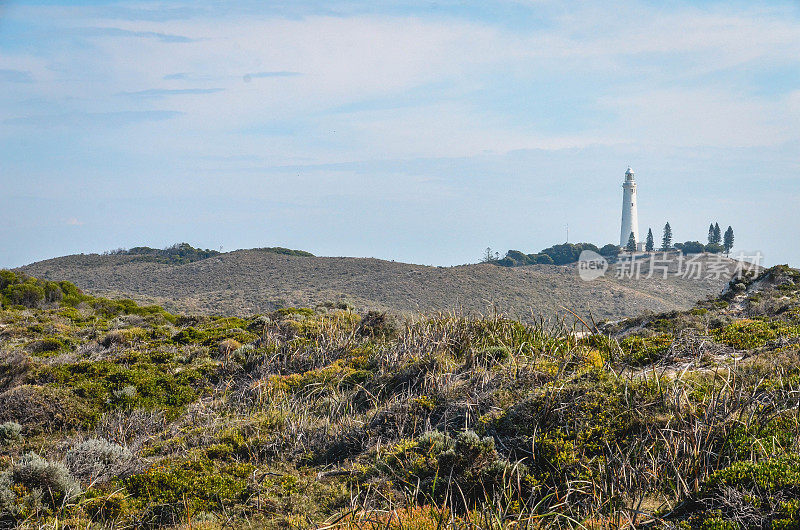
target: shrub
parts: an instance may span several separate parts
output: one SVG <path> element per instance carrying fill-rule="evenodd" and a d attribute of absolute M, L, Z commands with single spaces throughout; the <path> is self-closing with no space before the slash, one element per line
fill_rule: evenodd
<path fill-rule="evenodd" d="M 673 340 L 672 336 L 668 334 L 661 334 L 654 337 L 629 336 L 620 341 L 620 347 L 623 352 L 623 360 L 627 363 L 633 366 L 641 366 L 653 363 L 663 357 L 667 352 L 672 344 Z"/>
<path fill-rule="evenodd" d="M 10 442 L 18 441 L 22 439 L 21 431 L 22 427 L 19 423 L 10 421 L 0 424 L 0 443 L 6 444 Z"/>
<path fill-rule="evenodd" d="M 81 488 L 62 463 L 49 461 L 34 453 L 27 453 L 21 457 L 9 472 L 9 481 L 12 485 L 12 490 L 19 492 L 21 486 L 41 499 L 44 504 L 52 509 L 56 509 L 73 500 L 80 494 Z"/>
<path fill-rule="evenodd" d="M 687 517 L 690 526 L 694 528 L 800 528 L 800 504 L 797 500 L 800 496 L 800 459 L 795 455 L 787 457 L 775 457 L 760 462 L 744 461 L 735 462 L 728 467 L 715 472 L 706 480 L 698 497 L 693 504 L 689 505 Z"/>
<path fill-rule="evenodd" d="M 184 517 L 198 511 L 208 511 L 244 498 L 248 490 L 247 479 L 254 468 L 251 464 L 233 463 L 219 465 L 205 458 L 199 458 L 195 460 L 162 461 L 141 474 L 132 475 L 125 480 L 125 485 L 129 493 L 145 505 L 153 522 L 157 524 L 174 524 L 181 521 Z"/>
<path fill-rule="evenodd" d="M 20 282 L 21 281 L 15 273 L 9 270 L 0 270 L 0 290 L 5 290 L 9 286 Z"/>
<path fill-rule="evenodd" d="M 613 244 L 607 244 L 600 248 L 599 253 L 602 256 L 615 258 L 619 255 L 620 251 L 620 246 Z"/>
<path fill-rule="evenodd" d="M 715 340 L 738 349 L 750 349 L 762 347 L 772 340 L 782 337 L 795 337 L 800 336 L 800 326 L 790 326 L 781 321 L 770 321 L 762 320 L 740 319 L 724 327 L 710 331 Z"/>
<path fill-rule="evenodd" d="M 132 343 L 138 340 L 145 340 L 148 336 L 147 331 L 139 327 L 130 327 L 132 328 L 114 330 L 105 335 L 100 342 L 105 348 L 109 348 L 113 346 L 120 346 Z"/>
<path fill-rule="evenodd" d="M 235 340 L 230 338 L 222 340 L 219 344 L 218 349 L 219 355 L 223 357 L 227 357 L 235 351 L 242 347 L 242 344 Z"/>
<path fill-rule="evenodd" d="M 39 285 L 31 280 L 27 282 L 8 286 L 5 290 L 6 296 L 11 304 L 20 305 L 30 308 L 34 308 L 38 306 L 40 302 L 44 300 L 45 296 L 45 290 Z"/>
<path fill-rule="evenodd" d="M 72 283 L 68 281 L 59 281 L 59 286 L 65 296 L 72 296 L 76 297 L 82 295 L 82 293 L 80 289 Z"/>
<path fill-rule="evenodd" d="M 68 389 L 49 387 L 51 386 L 21 385 L 0 394 L 0 421 L 13 421 L 21 423 L 26 429 L 53 431 L 90 426 L 97 418 L 100 412 L 91 407 Z"/>
<path fill-rule="evenodd" d="M 73 475 L 82 481 L 91 485 L 104 482 L 114 477 L 128 475 L 133 469 L 135 460 L 133 455 L 128 449 L 104 439 L 92 438 L 79 443 L 69 450 L 65 456 L 66 465 Z"/>
<path fill-rule="evenodd" d="M 303 257 L 314 257 L 314 254 L 306 251 L 290 249 L 282 247 L 265 247 L 261 248 L 256 248 L 251 250 L 253 250 L 272 253 L 290 256 Z"/>
<path fill-rule="evenodd" d="M 701 253 L 705 251 L 705 245 L 697 241 L 688 241 L 682 244 L 676 244 L 675 247 L 682 251 L 685 254 L 694 254 Z"/>
<path fill-rule="evenodd" d="M 547 248 L 542 250 L 540 254 L 548 255 L 556 265 L 560 265 L 577 262 L 582 251 L 589 250 L 599 253 L 599 249 L 596 245 L 589 243 L 580 243 L 576 244 L 564 243 Z"/>
<path fill-rule="evenodd" d="M 175 343 L 184 345 L 194 343 L 200 343 L 206 338 L 206 334 L 198 330 L 192 326 L 190 326 L 183 329 L 173 336 L 171 340 Z"/>
<path fill-rule="evenodd" d="M 388 316 L 386 312 L 370 311 L 362 317 L 356 330 L 359 335 L 371 338 L 384 337 L 391 337 L 396 335 L 398 330 L 396 324 L 392 318 Z"/>
<path fill-rule="evenodd" d="M 100 409 L 107 409 L 119 407 L 157 407 L 176 408 L 181 407 L 195 400 L 197 396 L 196 388 L 206 382 L 205 373 L 202 369 L 185 368 L 179 371 L 167 370 L 162 366 L 138 359 L 132 353 L 132 357 L 127 364 L 107 361 L 83 361 L 76 363 L 42 367 L 37 372 L 35 381 L 55 383 L 71 388 L 74 393 Z"/>
<path fill-rule="evenodd" d="M 66 344 L 60 339 L 56 337 L 47 337 L 33 341 L 26 346 L 26 349 L 33 354 L 52 354 L 66 348 Z"/>
<path fill-rule="evenodd" d="M 55 282 L 45 281 L 41 283 L 44 290 L 44 300 L 48 303 L 52 303 L 59 302 L 63 298 L 64 294 L 59 284 Z"/>
<path fill-rule="evenodd" d="M 428 496 L 439 503 L 449 496 L 455 504 L 467 509 L 489 497 L 509 484 L 528 486 L 527 469 L 522 463 L 514 466 L 499 456 L 491 438 L 481 438 L 472 431 L 464 431 L 453 437 L 440 431 L 430 431 L 415 441 L 402 441 L 381 457 L 376 466 L 378 472 L 387 475 L 408 493 L 424 498 Z"/>

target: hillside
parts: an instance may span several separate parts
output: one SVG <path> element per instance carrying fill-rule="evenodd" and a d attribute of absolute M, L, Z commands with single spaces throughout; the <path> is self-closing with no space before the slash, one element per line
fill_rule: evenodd
<path fill-rule="evenodd" d="M 511 316 L 527 319 L 533 314 L 551 317 L 566 307 L 585 317 L 590 310 L 595 319 L 615 319 L 642 314 L 688 308 L 697 300 L 718 294 L 728 279 L 728 274 L 712 280 L 685 279 L 676 275 L 677 264 L 673 262 L 668 279 L 616 279 L 612 273 L 592 282 L 584 282 L 578 276 L 575 266 L 534 265 L 512 268 L 481 264 L 452 267 L 433 267 L 361 258 L 315 257 L 290 256 L 256 250 L 242 250 L 180 265 L 140 261 L 135 256 L 113 255 L 74 255 L 38 262 L 18 269 L 28 274 L 45 279 L 67 279 L 92 294 L 112 297 L 129 296 L 142 303 L 155 303 L 175 312 L 240 316 L 271 311 L 283 307 L 314 307 L 321 304 L 338 305 L 345 301 L 361 311 L 370 309 L 419 314 L 457 309 L 468 314 L 490 314 L 493 306 Z M 699 262 L 707 263 L 714 258 L 703 256 Z M 645 275 L 649 269 L 645 263 L 642 270 Z"/>
<path fill-rule="evenodd" d="M 45 282 L 0 271 L 0 527 L 155 528 L 495 529 L 582 528 L 797 528 L 800 523 L 800 471 L 798 397 L 800 374 L 800 270 L 777 267 L 731 283 L 724 294 L 687 310 L 610 323 L 579 339 L 570 328 L 523 323 L 500 317 L 433 316 L 401 324 L 376 313 L 360 315 L 348 310 L 296 309 L 243 318 L 178 316 L 157 307 L 90 297 L 66 282 Z"/>

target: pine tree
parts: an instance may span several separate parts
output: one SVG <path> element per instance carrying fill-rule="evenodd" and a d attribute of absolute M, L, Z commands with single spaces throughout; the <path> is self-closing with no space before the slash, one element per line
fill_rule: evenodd
<path fill-rule="evenodd" d="M 714 244 L 714 225 L 712 222 L 709 227 L 708 234 L 708 244 Z"/>
<path fill-rule="evenodd" d="M 729 226 L 726 231 L 724 235 L 724 244 L 723 244 L 726 254 L 730 253 L 731 249 L 733 248 L 734 242 L 734 234 L 733 230 L 731 226 Z"/>
<path fill-rule="evenodd" d="M 672 230 L 670 224 L 667 222 L 664 227 L 661 250 L 664 251 L 670 250 L 672 247 L 672 237 L 673 239 Z"/>
<path fill-rule="evenodd" d="M 654 241 L 652 231 L 649 227 L 646 241 L 645 250 L 648 252 L 652 252 L 654 249 Z"/>
<path fill-rule="evenodd" d="M 626 250 L 630 252 L 634 252 L 637 250 L 637 246 L 634 234 L 635 233 L 631 232 L 626 246 Z"/>
<path fill-rule="evenodd" d="M 714 226 L 714 239 L 713 243 L 718 245 L 722 243 L 722 235 L 720 227 L 718 223 L 717 222 Z"/>

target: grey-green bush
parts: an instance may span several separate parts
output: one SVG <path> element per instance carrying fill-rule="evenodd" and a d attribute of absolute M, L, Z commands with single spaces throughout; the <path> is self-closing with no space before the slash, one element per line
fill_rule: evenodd
<path fill-rule="evenodd" d="M 73 475 L 89 485 L 104 482 L 114 477 L 127 475 L 134 469 L 135 459 L 132 453 L 126 448 L 104 439 L 92 438 L 79 443 L 69 450 L 65 456 L 65 463 Z"/>
<path fill-rule="evenodd" d="M 43 504 L 51 508 L 56 509 L 77 497 L 81 492 L 80 486 L 62 463 L 47 460 L 35 453 L 26 453 L 12 467 L 6 483 L 22 485 L 40 497 Z M 5 492 L 0 497 L 8 497 Z"/>
<path fill-rule="evenodd" d="M 21 431 L 22 429 L 21 425 L 16 422 L 11 421 L 0 424 L 0 443 L 6 444 L 14 441 L 18 441 L 22 439 Z"/>

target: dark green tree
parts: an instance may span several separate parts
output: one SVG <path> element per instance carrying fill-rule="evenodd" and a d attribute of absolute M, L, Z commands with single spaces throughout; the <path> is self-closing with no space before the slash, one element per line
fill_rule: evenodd
<path fill-rule="evenodd" d="M 726 254 L 730 253 L 731 249 L 733 248 L 734 242 L 734 234 L 733 230 L 731 226 L 729 226 L 726 231 L 724 235 L 724 241 L 723 245 Z"/>
<path fill-rule="evenodd" d="M 713 243 L 717 245 L 721 244 L 722 242 L 722 235 L 720 227 L 718 223 L 717 222 L 714 226 L 714 239 Z"/>
<path fill-rule="evenodd" d="M 629 252 L 635 252 L 637 248 L 635 237 L 633 232 L 631 232 L 626 246 L 626 250 Z"/>
<path fill-rule="evenodd" d="M 620 250 L 619 246 L 614 244 L 608 244 L 599 249 L 599 254 L 605 257 L 615 257 L 619 254 Z"/>
<path fill-rule="evenodd" d="M 714 242 L 714 225 L 712 222 L 709 227 L 708 234 L 708 244 L 713 244 Z"/>
<path fill-rule="evenodd" d="M 646 240 L 645 250 L 648 252 L 652 252 L 654 249 L 654 241 L 652 231 L 653 230 L 649 228 Z"/>
<path fill-rule="evenodd" d="M 672 248 L 672 244 L 673 236 L 671 227 L 669 223 L 667 222 L 664 227 L 661 250 L 664 251 L 670 250 Z"/>

